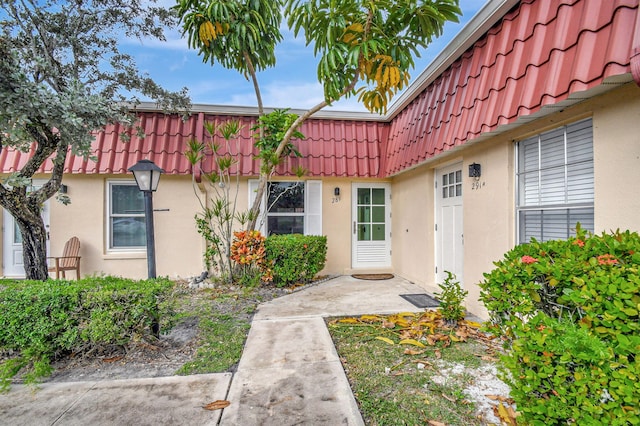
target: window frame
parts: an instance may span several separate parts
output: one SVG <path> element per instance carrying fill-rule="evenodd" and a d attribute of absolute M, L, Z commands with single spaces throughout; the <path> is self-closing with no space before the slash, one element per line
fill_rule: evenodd
<path fill-rule="evenodd" d="M 591 220 L 586 227 L 581 223 L 586 230 L 593 231 L 595 212 L 595 187 L 594 166 L 593 121 L 590 117 L 542 132 L 516 142 L 515 151 L 515 188 L 516 240 L 518 244 L 526 243 L 533 237 L 542 242 L 553 238 L 545 238 L 544 225 L 545 214 L 556 214 L 556 218 L 562 216 L 557 214 L 563 212 L 566 216 L 567 227 L 565 238 L 575 235 L 571 223 L 571 215 L 590 215 Z M 544 161 L 553 162 L 543 156 L 542 143 L 545 137 L 551 137 L 562 130 L 562 162 L 550 165 L 543 165 Z M 570 150 L 585 143 L 584 137 L 569 139 L 569 129 L 579 132 L 589 129 L 590 157 L 573 161 L 569 160 Z M 558 178 L 544 182 L 544 172 L 561 171 L 563 181 L 561 187 L 564 200 L 560 202 L 543 202 L 544 197 L 557 197 L 558 193 L 554 194 L 547 192 L 551 182 L 560 187 L 557 183 Z M 526 240 L 523 217 L 526 212 L 540 212 L 540 233 Z M 570 199 L 570 185 L 576 185 L 571 181 L 576 177 L 582 178 L 587 177 L 590 181 L 580 189 L 586 189 L 588 196 L 576 201 Z M 537 167 L 521 170 L 523 162 L 530 159 L 524 159 L 524 145 L 536 142 Z M 538 200 L 534 203 L 526 200 L 524 187 L 526 175 L 533 175 L 538 178 L 533 191 Z M 571 168 L 576 166 L 586 166 L 591 173 L 570 172 Z M 586 126 L 580 127 L 588 122 Z"/>
<path fill-rule="evenodd" d="M 138 246 L 113 246 L 113 233 L 112 218 L 119 218 L 140 217 L 145 218 L 144 209 L 139 213 L 121 214 L 112 214 L 113 200 L 113 187 L 118 186 L 132 186 L 138 188 L 134 179 L 107 180 L 107 188 L 106 195 L 107 199 L 106 206 L 106 247 L 107 253 L 138 253 L 146 251 L 146 242 Z"/>
<path fill-rule="evenodd" d="M 265 224 L 266 234 L 271 235 L 269 228 L 269 217 L 302 217 L 302 234 L 304 234 L 306 228 L 307 202 L 307 184 L 303 181 L 271 181 L 267 183 L 266 200 L 267 205 L 266 206 Z M 278 184 L 302 185 L 302 211 L 286 212 L 271 212 L 269 208 L 273 207 L 269 205 L 270 186 Z M 286 234 L 278 234 L 281 235 L 288 235 Z"/>
<path fill-rule="evenodd" d="M 323 235 L 323 184 L 322 180 L 309 179 L 300 181 L 304 183 L 304 224 L 303 235 Z M 267 236 L 267 215 L 265 211 L 267 204 L 267 191 L 265 190 L 262 195 L 262 200 L 258 217 L 257 228 L 263 235 Z M 257 179 L 248 179 L 248 205 L 252 206 L 254 202 L 259 182 Z M 285 183 L 290 182 L 297 182 L 294 180 L 281 179 L 283 180 L 275 180 L 270 182 L 276 183 L 281 182 Z"/>

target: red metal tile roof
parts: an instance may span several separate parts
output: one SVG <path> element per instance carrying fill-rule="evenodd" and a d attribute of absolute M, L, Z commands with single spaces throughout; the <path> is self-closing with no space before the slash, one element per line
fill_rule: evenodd
<path fill-rule="evenodd" d="M 635 75 L 640 83 L 640 25 L 638 17 L 638 0 L 523 0 L 440 75 L 388 123 L 355 119 L 311 119 L 300 128 L 307 139 L 295 142 L 304 158 L 290 158 L 277 172 L 281 175 L 291 174 L 292 167 L 302 166 L 314 177 L 388 177 L 424 162 L 443 152 L 471 141 L 482 135 L 513 124 L 520 118 L 538 113 L 544 107 L 562 102 L 577 93 L 599 86 L 609 77 L 631 73 L 632 57 Z M 146 135 L 143 140 L 130 131 L 131 141 L 123 143 L 119 136 L 125 129 L 118 125 L 110 125 L 96 135 L 92 153 L 99 159 L 95 162 L 69 154 L 65 172 L 79 173 L 126 174 L 129 167 L 141 159 L 150 159 L 170 174 L 190 174 L 193 170 L 183 154 L 190 138 L 204 139 L 204 120 L 220 123 L 235 118 L 242 122 L 243 128 L 237 143 L 229 149 L 238 156 L 238 167 L 243 175 L 256 176 L 260 170 L 252 143 L 252 130 L 256 116 L 239 113 L 224 114 L 200 111 L 183 122 L 179 116 L 150 111 L 141 113 L 140 125 Z M 5 147 L 0 153 L 0 172 L 9 173 L 21 169 L 29 155 Z M 212 170 L 213 160 L 209 156 L 202 165 L 206 172 Z M 49 161 L 39 171 L 48 173 L 53 165 Z"/>
<path fill-rule="evenodd" d="M 65 172 L 69 173 L 128 174 L 127 169 L 141 159 L 150 159 L 169 174 L 192 174 L 192 167 L 183 154 L 187 148 L 187 142 L 193 138 L 206 141 L 203 123 L 207 121 L 220 124 L 233 119 L 241 121 L 242 129 L 238 138 L 227 146 L 221 137 L 217 136 L 213 142 L 221 145 L 220 154 L 232 153 L 238 160 L 238 167 L 243 176 L 258 176 L 260 163 L 255 159 L 257 152 L 253 147 L 252 128 L 257 120 L 251 116 L 230 116 L 199 113 L 191 116 L 184 122 L 179 115 L 168 115 L 158 112 L 142 112 L 138 124 L 145 134 L 145 138 L 139 138 L 136 131 L 117 124 L 107 126 L 104 131 L 97 133 L 92 148 L 92 155 L 98 158 L 96 162 L 68 153 Z M 276 170 L 278 175 L 291 175 L 294 167 L 303 167 L 309 171 L 308 176 L 317 177 L 342 176 L 347 177 L 380 177 L 383 169 L 382 161 L 386 137 L 385 123 L 369 121 L 312 119 L 304 123 L 301 130 L 307 139 L 293 141 L 304 158 L 290 158 Z M 31 155 L 7 148 L 0 153 L 0 164 L 4 173 L 10 173 L 20 169 Z M 209 154 L 201 165 L 205 172 L 212 171 L 214 162 L 213 157 Z M 49 159 L 38 172 L 49 173 L 53 165 Z M 130 136 L 129 142 L 123 142 L 120 136 L 124 132 Z"/>
<path fill-rule="evenodd" d="M 493 131 L 502 125 L 514 123 L 519 117 L 535 113 L 546 105 L 555 104 L 568 98 L 571 94 L 590 89 L 602 83 L 608 76 L 630 73 L 631 34 L 636 26 L 638 0 L 568 0 L 544 1 L 524 0 L 441 75 L 391 122 L 385 175 L 392 175 L 423 162 L 443 152 L 470 141 L 483 133 Z"/>

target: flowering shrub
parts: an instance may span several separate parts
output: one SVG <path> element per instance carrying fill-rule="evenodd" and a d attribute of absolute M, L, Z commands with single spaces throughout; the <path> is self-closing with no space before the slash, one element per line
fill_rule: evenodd
<path fill-rule="evenodd" d="M 266 258 L 265 239 L 258 230 L 248 231 L 234 232 L 234 239 L 230 248 L 231 254 L 231 259 L 239 266 L 242 271 L 240 278 L 242 282 L 252 281 L 258 270 L 260 274 L 260 279 L 265 282 L 270 282 L 273 278 L 272 271 L 269 263 Z"/>
<path fill-rule="evenodd" d="M 640 359 L 637 355 L 640 351 L 640 236 L 636 233 L 618 231 L 599 235 L 589 235 L 578 227 L 577 235 L 565 241 L 532 242 L 520 245 L 507 253 L 481 283 L 481 299 L 489 311 L 490 317 L 487 328 L 504 339 L 506 354 L 502 359 L 503 372 L 512 389 L 512 395 L 525 422 L 542 425 L 571 424 L 602 424 L 613 425 L 640 424 L 640 383 Z"/>

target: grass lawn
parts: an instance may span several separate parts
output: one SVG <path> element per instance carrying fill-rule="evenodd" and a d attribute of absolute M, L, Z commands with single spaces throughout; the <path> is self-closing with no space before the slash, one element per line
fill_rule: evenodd
<path fill-rule="evenodd" d="M 346 318 L 329 321 L 329 329 L 353 390 L 366 424 L 371 425 L 486 425 L 491 421 L 500 423 L 493 415 L 493 406 L 502 405 L 503 396 L 490 393 L 505 393 L 506 386 L 495 378 L 495 346 L 471 324 L 465 324 L 458 328 L 445 329 L 438 327 L 443 324 L 433 312 L 425 317 L 407 315 L 385 316 L 366 315 L 356 318 Z M 479 378 L 488 379 L 487 383 L 479 384 Z M 487 395 L 495 400 L 491 406 Z"/>

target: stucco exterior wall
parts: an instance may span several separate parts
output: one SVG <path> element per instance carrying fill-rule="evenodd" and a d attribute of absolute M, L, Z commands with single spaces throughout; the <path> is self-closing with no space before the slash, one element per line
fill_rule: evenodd
<path fill-rule="evenodd" d="M 595 185 L 595 229 L 597 233 L 619 229 L 640 232 L 640 88 L 631 82 L 622 88 L 609 93 L 594 103 L 593 119 L 594 123 L 594 163 Z"/>
<path fill-rule="evenodd" d="M 322 199 L 323 233 L 327 238 L 327 259 L 324 270 L 319 274 L 329 274 L 333 275 L 346 273 L 351 267 L 351 240 L 352 236 L 351 217 L 351 180 L 343 179 L 324 179 L 322 189 Z M 334 192 L 335 188 L 340 188 L 340 195 L 336 197 Z"/>
<path fill-rule="evenodd" d="M 128 179 L 122 176 L 105 176 L 65 175 L 63 181 L 68 187 L 68 194 L 72 201 L 67 207 L 52 199 L 50 212 L 51 228 L 51 253 L 55 255 L 62 252 L 64 244 L 71 236 L 77 236 L 81 242 L 81 271 L 84 276 L 105 274 L 140 279 L 147 278 L 146 250 L 116 253 L 109 253 L 106 225 L 107 217 L 107 183 L 109 179 L 119 180 Z M 162 176 L 157 192 L 153 196 L 153 209 L 170 209 L 166 211 L 156 211 L 154 215 L 157 275 L 182 278 L 199 275 L 203 271 L 202 258 L 202 241 L 196 231 L 193 217 L 198 205 L 193 192 L 190 177 Z"/>
<path fill-rule="evenodd" d="M 352 180 L 340 178 L 324 178 L 322 182 L 322 229 L 323 235 L 327 236 L 327 257 L 325 267 L 320 273 L 322 275 L 331 274 L 331 275 L 348 273 L 351 266 L 351 190 Z M 241 179 L 238 189 L 239 195 L 237 199 L 237 212 L 246 211 L 249 207 L 249 190 L 248 179 Z M 207 199 L 210 200 L 216 197 L 215 191 L 207 184 L 203 184 Z M 280 179 L 274 176 L 273 181 L 284 181 L 296 179 Z M 335 195 L 335 188 L 340 188 L 340 196 Z M 232 194 L 236 193 L 234 184 Z M 241 229 L 240 223 L 235 228 Z"/>
<path fill-rule="evenodd" d="M 467 309 L 477 315 L 486 316 L 484 308 L 479 302 L 479 288 L 476 284 L 483 278 L 483 273 L 491 269 L 493 261 L 499 259 L 513 244 L 514 227 L 513 218 L 513 144 L 502 137 L 461 150 L 441 160 L 418 168 L 394 178 L 392 191 L 393 197 L 393 259 L 394 271 L 399 275 L 421 286 L 430 293 L 440 290 L 436 281 L 436 241 L 435 222 L 436 194 L 434 190 L 434 171 L 451 163 L 462 161 L 463 181 L 463 232 L 464 236 L 463 257 L 463 286 L 469 293 L 466 302 Z M 478 182 L 468 176 L 468 165 L 474 162 L 482 165 L 482 175 Z"/>
<path fill-rule="evenodd" d="M 434 282 L 435 261 L 434 246 L 434 184 L 433 169 L 427 165 L 397 176 L 393 181 L 392 186 L 392 260 L 395 272 L 408 280 L 424 287 L 432 292 L 436 289 Z"/>
<path fill-rule="evenodd" d="M 481 317 L 486 317 L 486 311 L 479 301 L 480 289 L 477 284 L 483 279 L 483 274 L 493 268 L 493 262 L 501 258 L 503 254 L 513 246 L 515 233 L 514 216 L 515 205 L 514 196 L 514 163 L 513 143 L 502 136 L 480 144 L 474 145 L 464 152 L 463 174 L 464 178 L 463 196 L 464 260 L 464 287 L 469 293 L 465 304 L 469 311 Z M 482 175 L 478 180 L 468 177 L 468 165 L 475 162 L 482 166 Z"/>

